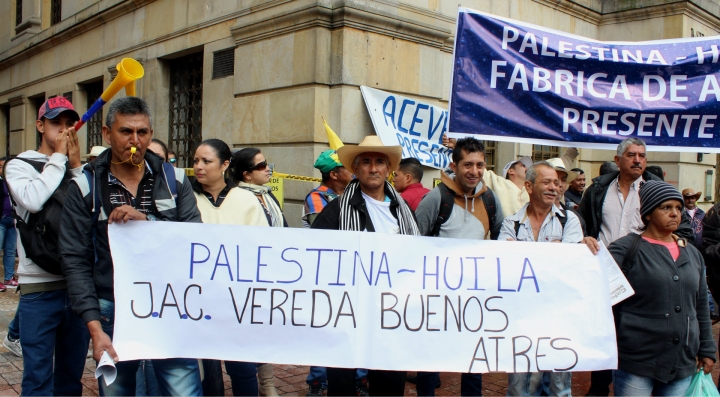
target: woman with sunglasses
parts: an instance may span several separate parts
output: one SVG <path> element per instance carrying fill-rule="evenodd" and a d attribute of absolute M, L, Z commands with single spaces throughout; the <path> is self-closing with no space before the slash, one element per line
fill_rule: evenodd
<path fill-rule="evenodd" d="M 264 212 L 268 224 L 272 227 L 287 227 L 287 223 L 277 200 L 271 193 L 271 188 L 264 185 L 270 181 L 271 167 L 259 149 L 253 148 L 246 148 L 234 153 L 232 161 L 232 170 L 233 178 L 239 187 L 255 195 L 257 199 L 252 201 L 260 204 Z M 278 396 L 274 383 L 273 364 L 258 364 L 257 369 L 258 373 L 259 389 L 260 396 Z"/>
<path fill-rule="evenodd" d="M 272 227 L 287 227 L 287 223 L 282 212 L 278 201 L 271 192 L 271 188 L 264 185 L 270 181 L 271 171 L 267 161 L 259 149 L 255 148 L 245 148 L 235 153 L 233 157 L 233 175 L 240 188 L 250 191 L 257 197 L 265 211 L 268 222 Z"/>
<path fill-rule="evenodd" d="M 204 141 L 198 146 L 194 155 L 194 170 L 196 181 L 192 184 L 203 223 L 248 225 L 255 226 L 268 226 L 263 208 L 251 193 L 237 187 L 233 180 L 225 178 L 225 172 L 232 167 L 232 154 L 227 144 L 220 139 L 209 139 Z M 233 395 L 240 396 L 258 396 L 258 387 L 256 363 L 226 361 L 225 365 L 227 372 L 230 377 Z M 205 395 L 223 395 L 224 391 L 221 368 L 219 360 L 202 360 L 205 377 L 203 381 L 203 390 Z"/>

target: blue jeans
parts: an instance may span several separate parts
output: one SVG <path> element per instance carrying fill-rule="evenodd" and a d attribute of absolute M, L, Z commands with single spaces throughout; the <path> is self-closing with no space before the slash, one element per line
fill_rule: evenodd
<path fill-rule="evenodd" d="M 257 375 L 257 368 L 258 364 L 247 362 L 225 361 L 225 367 L 228 375 L 231 381 L 232 394 L 235 396 L 258 396 L 259 389 Z M 203 359 L 202 362 L 204 373 L 204 377 L 202 382 L 203 388 L 203 394 L 207 396 L 224 395 L 224 386 L 221 362 L 220 360 Z"/>
<path fill-rule="evenodd" d="M 460 396 L 478 396 L 482 395 L 482 373 L 461 373 L 461 385 Z M 440 373 L 438 372 L 425 372 L 417 371 L 417 396 L 435 396 L 435 388 L 438 381 Z"/>
<path fill-rule="evenodd" d="M 543 378 L 547 373 L 548 381 L 548 385 L 549 389 L 547 394 L 551 396 L 571 396 L 571 390 L 572 372 L 537 372 L 529 373 L 508 373 L 508 383 L 507 396 L 540 396 L 543 386 Z"/>
<path fill-rule="evenodd" d="M 18 304 L 16 311 L 15 316 L 8 326 L 8 338 L 14 341 L 20 338 L 20 331 L 19 327 L 20 319 L 19 321 L 20 315 L 20 310 L 22 299 Z"/>
<path fill-rule="evenodd" d="M 24 362 L 24 369 L 21 387 L 23 396 L 82 395 L 81 380 L 83 373 L 89 341 L 89 333 L 84 321 L 71 310 L 67 289 L 61 290 L 21 294 L 20 299 L 23 314 L 20 318 L 20 336 Z"/>
<path fill-rule="evenodd" d="M 328 385 L 327 382 L 327 371 L 326 367 L 319 367 L 311 366 L 310 371 L 307 377 L 306 382 L 310 387 L 313 382 L 317 381 L 321 383 L 321 387 L 326 390 Z M 356 371 L 356 380 L 360 380 L 367 377 L 368 373 L 368 369 L 361 369 L 357 368 Z"/>
<path fill-rule="evenodd" d="M 153 365 L 151 360 L 144 360 L 140 362 L 138 370 L 136 374 L 136 396 L 140 397 L 147 396 L 160 396 L 158 384 Z"/>
<path fill-rule="evenodd" d="M 230 361 L 225 361 L 225 367 L 228 375 L 231 379 L 231 384 L 233 396 L 258 396 L 257 363 Z"/>
<path fill-rule="evenodd" d="M 649 396 L 652 394 L 654 396 L 684 396 L 691 383 L 692 376 L 680 379 L 675 379 L 667 383 L 661 382 L 651 377 L 647 377 L 635 375 L 619 369 L 613 372 L 614 396 Z"/>
<path fill-rule="evenodd" d="M 5 281 L 9 281 L 14 276 L 15 270 L 15 259 L 17 240 L 17 231 L 15 227 L 14 221 L 11 216 L 4 216 L 0 221 L 0 243 L 2 244 L 3 254 L 4 278 Z"/>
<path fill-rule="evenodd" d="M 173 358 L 171 359 L 163 359 L 151 360 L 157 378 L 160 395 L 167 396 L 202 396 L 202 390 L 198 363 L 197 359 L 185 358 Z M 134 395 L 136 391 L 136 374 L 141 360 L 132 361 L 121 361 L 116 364 L 117 372 L 117 378 L 110 386 L 106 386 L 103 377 L 98 379 L 100 396 L 125 396 Z M 106 334 L 112 339 L 114 326 L 114 302 L 100 299 L 101 326 Z"/>

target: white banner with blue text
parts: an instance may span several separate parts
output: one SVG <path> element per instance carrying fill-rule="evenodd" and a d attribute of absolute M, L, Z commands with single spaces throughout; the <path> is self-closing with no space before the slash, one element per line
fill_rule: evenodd
<path fill-rule="evenodd" d="M 584 371 L 617 368 L 617 349 L 607 279 L 600 262 L 585 245 L 451 239 L 355 232 L 162 222 L 133 222 L 108 226 L 114 266 L 115 308 L 114 346 L 121 360 L 181 357 L 354 368 L 456 372 Z"/>
<path fill-rule="evenodd" d="M 400 145 L 403 149 L 402 158 L 417 158 L 422 165 L 439 169 L 446 169 L 451 161 L 452 150 L 442 146 L 442 138 L 447 130 L 448 116 L 447 110 L 419 100 L 364 86 L 360 86 L 361 91 L 367 108 L 371 117 L 376 133 L 386 146 Z"/>

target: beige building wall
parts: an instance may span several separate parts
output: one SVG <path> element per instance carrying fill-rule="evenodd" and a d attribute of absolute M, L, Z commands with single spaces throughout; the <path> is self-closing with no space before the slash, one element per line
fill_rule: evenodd
<path fill-rule="evenodd" d="M 439 0 L 293 0 L 218 0 L 205 2 L 190 0 L 64 0 L 61 22 L 50 25 L 48 0 L 10 0 L 0 2 L 0 14 L 4 19 L 0 29 L 0 105 L 9 107 L 10 130 L 0 137 L 0 153 L 5 152 L 4 140 L 9 139 L 10 155 L 36 147 L 34 98 L 72 93 L 74 106 L 82 113 L 87 105 L 86 83 L 100 80 L 106 88 L 111 81 L 113 68 L 124 56 L 138 59 L 145 67 L 145 77 L 138 82 L 138 95 L 148 101 L 153 113 L 155 137 L 168 141 L 170 116 L 170 68 L 174 59 L 193 53 L 203 54 L 202 138 L 221 138 L 236 148 L 251 146 L 260 147 L 279 172 L 319 176 L 311 163 L 327 146 L 322 120 L 323 116 L 346 143 L 356 143 L 374 131 L 358 87 L 364 85 L 390 91 L 446 107 L 450 89 L 453 37 L 458 2 Z M 720 26 L 717 0 L 680 1 L 667 4 L 662 0 L 637 2 L 590 0 L 463 0 L 463 6 L 601 40 L 646 40 L 719 34 Z M 696 153 L 650 154 L 649 163 L 662 165 L 671 184 L 705 191 L 705 173 L 715 165 L 715 155 L 704 155 L 700 163 Z M 313 184 L 289 180 L 285 182 L 285 211 L 291 225 L 299 226 L 303 199 Z M 212 79 L 213 52 L 230 48 L 235 50 L 234 76 Z M 495 155 L 496 169 L 521 155 L 533 155 L 533 145 L 498 143 Z M 594 177 L 601 162 L 612 158 L 612 151 L 581 150 L 578 163 Z M 15 1 L 23 1 L 22 24 L 15 26 Z M 429 185 L 438 172 L 429 169 L 425 181 Z M 80 131 L 82 148 L 87 151 L 85 127 Z"/>

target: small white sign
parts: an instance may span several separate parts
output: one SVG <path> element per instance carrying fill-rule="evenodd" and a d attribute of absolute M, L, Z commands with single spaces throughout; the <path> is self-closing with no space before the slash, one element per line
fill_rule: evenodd
<path fill-rule="evenodd" d="M 442 146 L 442 137 L 447 129 L 447 110 L 418 100 L 364 86 L 360 86 L 361 91 L 373 123 L 376 133 L 381 139 L 384 145 L 401 145 L 403 149 L 403 158 L 416 158 L 425 166 L 441 169 L 446 169 L 451 161 L 452 150 Z"/>

